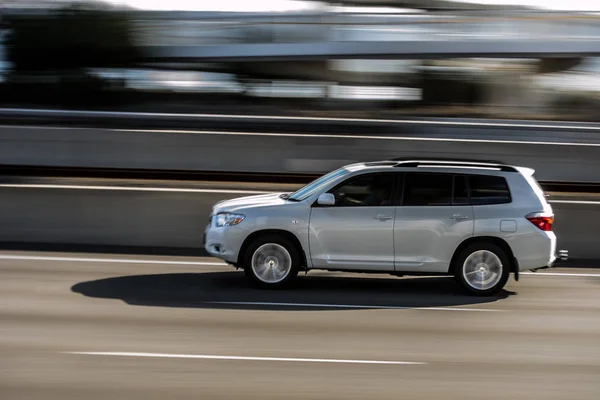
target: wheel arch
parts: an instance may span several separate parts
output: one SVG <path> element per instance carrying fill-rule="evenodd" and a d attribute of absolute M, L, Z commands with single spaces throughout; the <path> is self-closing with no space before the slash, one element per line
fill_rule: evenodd
<path fill-rule="evenodd" d="M 453 255 L 448 269 L 448 273 L 454 275 L 456 266 L 456 260 L 464 248 L 475 243 L 490 243 L 495 245 L 499 247 L 506 252 L 506 254 L 510 261 L 509 272 L 513 272 L 518 275 L 518 264 L 513 252 L 509 244 L 503 239 L 498 237 L 490 236 L 478 236 L 476 237 L 472 237 L 465 240 L 458 246 Z"/>
<path fill-rule="evenodd" d="M 289 231 L 281 229 L 264 229 L 253 232 L 247 236 L 239 250 L 237 260 L 237 266 L 242 266 L 245 253 L 250 245 L 261 236 L 274 235 L 279 235 L 292 243 L 296 247 L 301 259 L 301 270 L 308 269 L 308 265 L 307 256 L 299 239 L 295 234 Z"/>

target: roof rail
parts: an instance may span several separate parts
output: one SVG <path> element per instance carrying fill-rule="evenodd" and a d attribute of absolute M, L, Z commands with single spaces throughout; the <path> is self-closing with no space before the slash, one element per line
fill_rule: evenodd
<path fill-rule="evenodd" d="M 390 160 L 393 161 L 400 162 L 409 161 L 413 162 L 417 161 L 422 162 L 445 162 L 468 163 L 482 163 L 500 165 L 508 165 L 504 162 L 496 160 L 482 159 L 455 158 L 446 157 L 426 158 L 404 157 L 397 158 Z"/>
<path fill-rule="evenodd" d="M 402 161 L 398 161 L 395 167 L 417 167 L 436 166 L 459 167 L 486 168 L 491 168 L 498 169 L 505 172 L 519 172 L 517 168 L 505 164 L 493 162 L 473 161 L 462 160 L 452 161 L 441 159 L 429 159 L 409 160 L 407 159 Z"/>
<path fill-rule="evenodd" d="M 396 166 L 397 164 L 397 162 L 388 160 L 382 160 L 380 161 L 372 161 L 364 162 L 363 164 L 366 166 Z"/>

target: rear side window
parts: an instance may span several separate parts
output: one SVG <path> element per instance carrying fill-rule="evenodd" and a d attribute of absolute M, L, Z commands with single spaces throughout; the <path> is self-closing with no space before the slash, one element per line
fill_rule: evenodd
<path fill-rule="evenodd" d="M 470 205 L 470 202 L 467 187 L 466 181 L 466 177 L 458 175 L 460 176 L 454 176 L 453 205 Z"/>
<path fill-rule="evenodd" d="M 452 204 L 453 184 L 453 176 L 449 174 L 436 174 L 422 173 L 420 174 L 407 174 L 405 178 L 403 201 L 403 206 L 444 206 Z"/>
<path fill-rule="evenodd" d="M 512 202 L 510 191 L 507 182 L 503 177 L 495 176 L 470 176 L 469 180 L 470 196 L 472 205 L 482 205 L 505 204 Z"/>

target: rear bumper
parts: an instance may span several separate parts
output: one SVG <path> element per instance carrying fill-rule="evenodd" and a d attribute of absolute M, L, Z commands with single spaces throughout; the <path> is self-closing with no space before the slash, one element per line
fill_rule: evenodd
<path fill-rule="evenodd" d="M 567 261 L 569 259 L 569 255 L 568 250 L 558 250 L 554 256 L 552 258 L 546 265 L 536 268 L 531 269 L 531 271 L 535 271 L 534 272 L 539 270 L 551 268 L 556 266 L 563 262 Z"/>
<path fill-rule="evenodd" d="M 509 243 L 512 249 L 514 257 L 516 258 L 519 271 L 527 271 L 544 267 L 551 267 L 556 261 L 558 253 L 557 239 L 555 234 L 551 230 L 550 232 L 542 231 L 532 226 L 532 231 L 527 234 L 513 237 Z"/>

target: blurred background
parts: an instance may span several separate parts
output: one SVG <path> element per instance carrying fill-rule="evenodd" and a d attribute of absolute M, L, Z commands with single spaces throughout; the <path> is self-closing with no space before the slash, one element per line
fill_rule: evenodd
<path fill-rule="evenodd" d="M 332 0 L 328 2 L 277 0 L 116 0 L 112 1 L 0 0 L 0 400 L 298 399 L 600 400 L 600 124 L 600 0 Z M 532 168 L 554 211 L 558 249 L 568 249 L 570 260 L 549 271 L 524 272 L 496 297 L 464 296 L 452 278 L 308 272 L 293 290 L 263 291 L 248 286 L 243 273 L 207 255 L 201 240 L 215 202 L 245 196 L 290 192 L 318 176 L 348 163 L 385 159 L 445 158 L 490 160 Z M 444 222 L 428 221 L 434 231 Z"/>
<path fill-rule="evenodd" d="M 249 2 L 226 0 L 218 2 L 137 0 L 119 1 L 22 1 L 3 1 L 0 43 L 1 107 L 44 107 L 191 112 L 230 110 L 245 113 L 289 113 L 305 115 L 386 116 L 407 115 L 576 120 L 594 121 L 599 119 L 600 19 L 593 1 L 485 1 L 477 2 L 434 0 L 340 0 L 328 2 L 276 0 Z"/>

